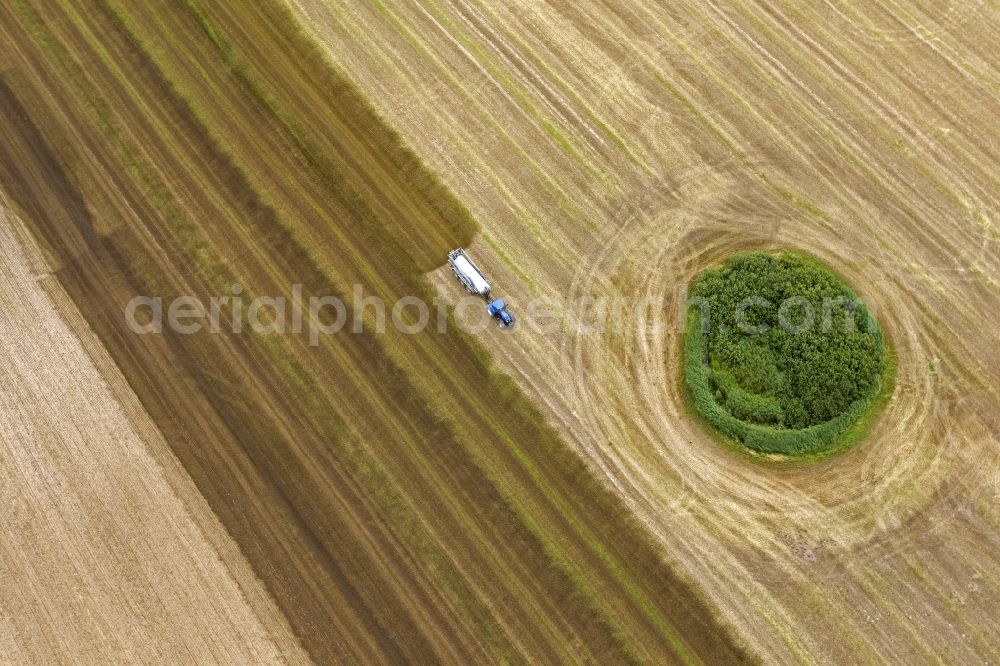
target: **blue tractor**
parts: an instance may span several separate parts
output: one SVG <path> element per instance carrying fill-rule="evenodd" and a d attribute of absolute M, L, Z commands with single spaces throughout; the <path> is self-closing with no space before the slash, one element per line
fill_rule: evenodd
<path fill-rule="evenodd" d="M 500 321 L 501 327 L 509 327 L 513 325 L 515 321 L 513 315 L 506 310 L 506 304 L 503 298 L 499 298 L 489 303 L 487 307 L 489 314 Z"/>

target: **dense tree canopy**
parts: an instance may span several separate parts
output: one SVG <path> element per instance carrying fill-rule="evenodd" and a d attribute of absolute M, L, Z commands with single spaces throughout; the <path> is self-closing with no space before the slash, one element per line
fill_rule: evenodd
<path fill-rule="evenodd" d="M 699 409 L 714 424 L 742 441 L 768 439 L 768 431 L 803 431 L 796 449 L 812 449 L 825 443 L 853 421 L 879 389 L 886 362 L 883 336 L 876 322 L 855 294 L 840 280 L 817 261 L 790 254 L 775 255 L 759 252 L 736 256 L 719 269 L 705 271 L 695 283 L 691 294 L 698 314 L 696 334 L 687 340 L 687 380 Z M 791 441 L 789 432 L 783 432 L 781 441 Z M 733 421 L 755 427 L 748 430 Z"/>

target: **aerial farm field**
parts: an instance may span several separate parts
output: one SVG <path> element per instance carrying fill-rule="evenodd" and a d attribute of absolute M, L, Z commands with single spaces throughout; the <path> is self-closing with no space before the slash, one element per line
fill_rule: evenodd
<path fill-rule="evenodd" d="M 396 6 L 297 1 L 300 22 L 344 69 L 353 73 L 387 119 L 447 183 L 483 226 L 483 239 L 474 246 L 487 270 L 520 287 L 512 302 L 541 297 L 569 323 L 550 335 L 523 333 L 493 343 L 503 369 L 512 374 L 598 475 L 625 500 L 662 544 L 665 557 L 709 595 L 717 611 L 767 661 L 857 661 L 978 663 L 997 659 L 997 645 L 984 619 L 998 615 L 998 466 L 1000 462 L 1000 356 L 995 322 L 1000 304 L 998 213 L 998 29 L 1000 15 L 978 3 L 922 8 L 915 4 L 836 6 L 757 3 L 722 8 L 712 3 L 484 3 L 463 1 Z M 698 272 L 745 248 L 790 247 L 820 258 L 845 278 L 877 314 L 899 358 L 895 391 L 863 444 L 816 465 L 766 465 L 725 450 L 688 411 L 681 398 L 678 340 L 685 289 Z M 595 300 L 618 305 L 613 326 L 593 326 Z"/>
<path fill-rule="evenodd" d="M 5 504 L 0 645 L 13 661 L 314 661 L 318 663 L 991 663 L 1000 659 L 992 618 L 1000 617 L 1000 302 L 1000 127 L 1000 13 L 986 5 L 701 3 L 262 0 L 14 2 L 0 4 L 0 220 L 5 388 L 0 425 Z M 692 409 L 684 390 L 681 353 L 688 288 L 697 275 L 739 252 L 787 249 L 822 260 L 862 298 L 883 327 L 894 375 L 881 409 L 859 425 L 849 448 L 816 460 L 757 455 L 717 435 Z M 404 334 L 366 309 L 362 329 L 321 338 L 234 329 L 248 314 L 224 311 L 222 332 L 137 334 L 121 315 L 135 296 L 220 296 L 438 299 L 448 330 Z M 461 332 L 460 295 L 444 259 L 456 246 L 467 248 L 521 318 L 514 331 Z M 9 509 L 36 503 L 43 528 Z"/>

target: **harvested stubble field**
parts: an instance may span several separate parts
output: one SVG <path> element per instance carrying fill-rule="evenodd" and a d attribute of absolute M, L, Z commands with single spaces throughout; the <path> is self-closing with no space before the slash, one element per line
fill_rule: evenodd
<path fill-rule="evenodd" d="M 1000 615 L 998 476 L 1000 252 L 996 230 L 1000 16 L 978 5 L 947 8 L 705 4 L 480 2 L 374 3 L 317 1 L 32 3 L 19 0 L 0 6 L 0 183 L 67 295 L 62 317 L 82 316 L 114 366 L 95 363 L 144 412 L 137 437 L 198 493 L 177 492 L 192 513 L 205 501 L 227 532 L 211 541 L 250 600 L 216 601 L 233 624 L 280 611 L 289 627 L 254 629 L 259 658 L 299 656 L 287 630 L 317 662 L 679 661 L 978 662 L 998 659 L 987 619 Z M 742 249 L 790 246 L 821 258 L 870 301 L 898 355 L 897 388 L 866 441 L 841 456 L 805 465 L 762 463 L 721 447 L 681 404 L 678 338 L 685 287 L 699 271 Z M 405 294 L 459 296 L 442 258 L 463 244 L 517 305 L 541 297 L 566 323 L 550 335 L 523 325 L 512 335 L 337 335 L 312 348 L 303 338 L 254 335 L 134 335 L 123 324 L 123 305 L 136 294 L 223 294 L 238 281 L 248 294 L 350 294 L 354 283 L 390 302 Z M 141 607 L 100 627 L 120 643 L 166 631 L 159 612 Z M 96 641 L 84 655 L 64 644 L 15 643 L 26 660 L 107 659 L 116 653 Z M 49 608 L 19 593 L 24 624 L 57 633 Z M 593 313 L 585 298 L 610 300 L 618 311 L 614 326 L 585 327 Z M 155 658 L 177 661 L 179 646 L 167 642 Z M 14 429 L 7 440 L 22 448 L 33 436 Z M 79 612 L 106 613 L 96 597 Z M 0 617 L 0 639 L 19 635 Z M 241 561 L 260 581 L 240 579 Z M 24 419 L 53 419 L 24 408 Z"/>
<path fill-rule="evenodd" d="M 467 206 L 484 230 L 472 252 L 510 295 L 515 311 L 530 298 L 543 298 L 567 323 L 556 333 L 520 332 L 487 339 L 502 364 L 603 481 L 624 499 L 658 540 L 669 563 L 707 594 L 715 611 L 766 661 L 990 663 L 1000 658 L 989 618 L 1000 617 L 1000 337 L 995 321 L 1000 314 L 1000 125 L 1000 13 L 984 3 L 835 3 L 483 2 L 374 3 L 291 0 L 303 27 L 359 82 L 380 112 Z M 789 247 L 821 258 L 865 297 L 885 328 L 898 360 L 896 389 L 866 440 L 841 456 L 809 465 L 762 464 L 719 446 L 681 403 L 678 339 L 685 286 L 703 269 L 745 249 Z M 619 326 L 591 328 L 595 313 L 587 297 L 619 304 Z M 455 294 L 445 271 L 435 274 L 443 294 Z"/>

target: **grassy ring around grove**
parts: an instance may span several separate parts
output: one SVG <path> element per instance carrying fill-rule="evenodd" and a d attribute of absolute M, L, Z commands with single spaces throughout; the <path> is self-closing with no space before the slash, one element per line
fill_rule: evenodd
<path fill-rule="evenodd" d="M 852 290 L 820 261 L 791 253 L 753 252 L 732 257 L 720 267 L 704 270 L 693 283 L 683 342 L 685 384 L 694 409 L 728 440 L 734 440 L 758 453 L 797 457 L 819 457 L 838 451 L 862 438 L 871 419 L 884 403 L 892 383 L 894 365 L 878 322 Z"/>

